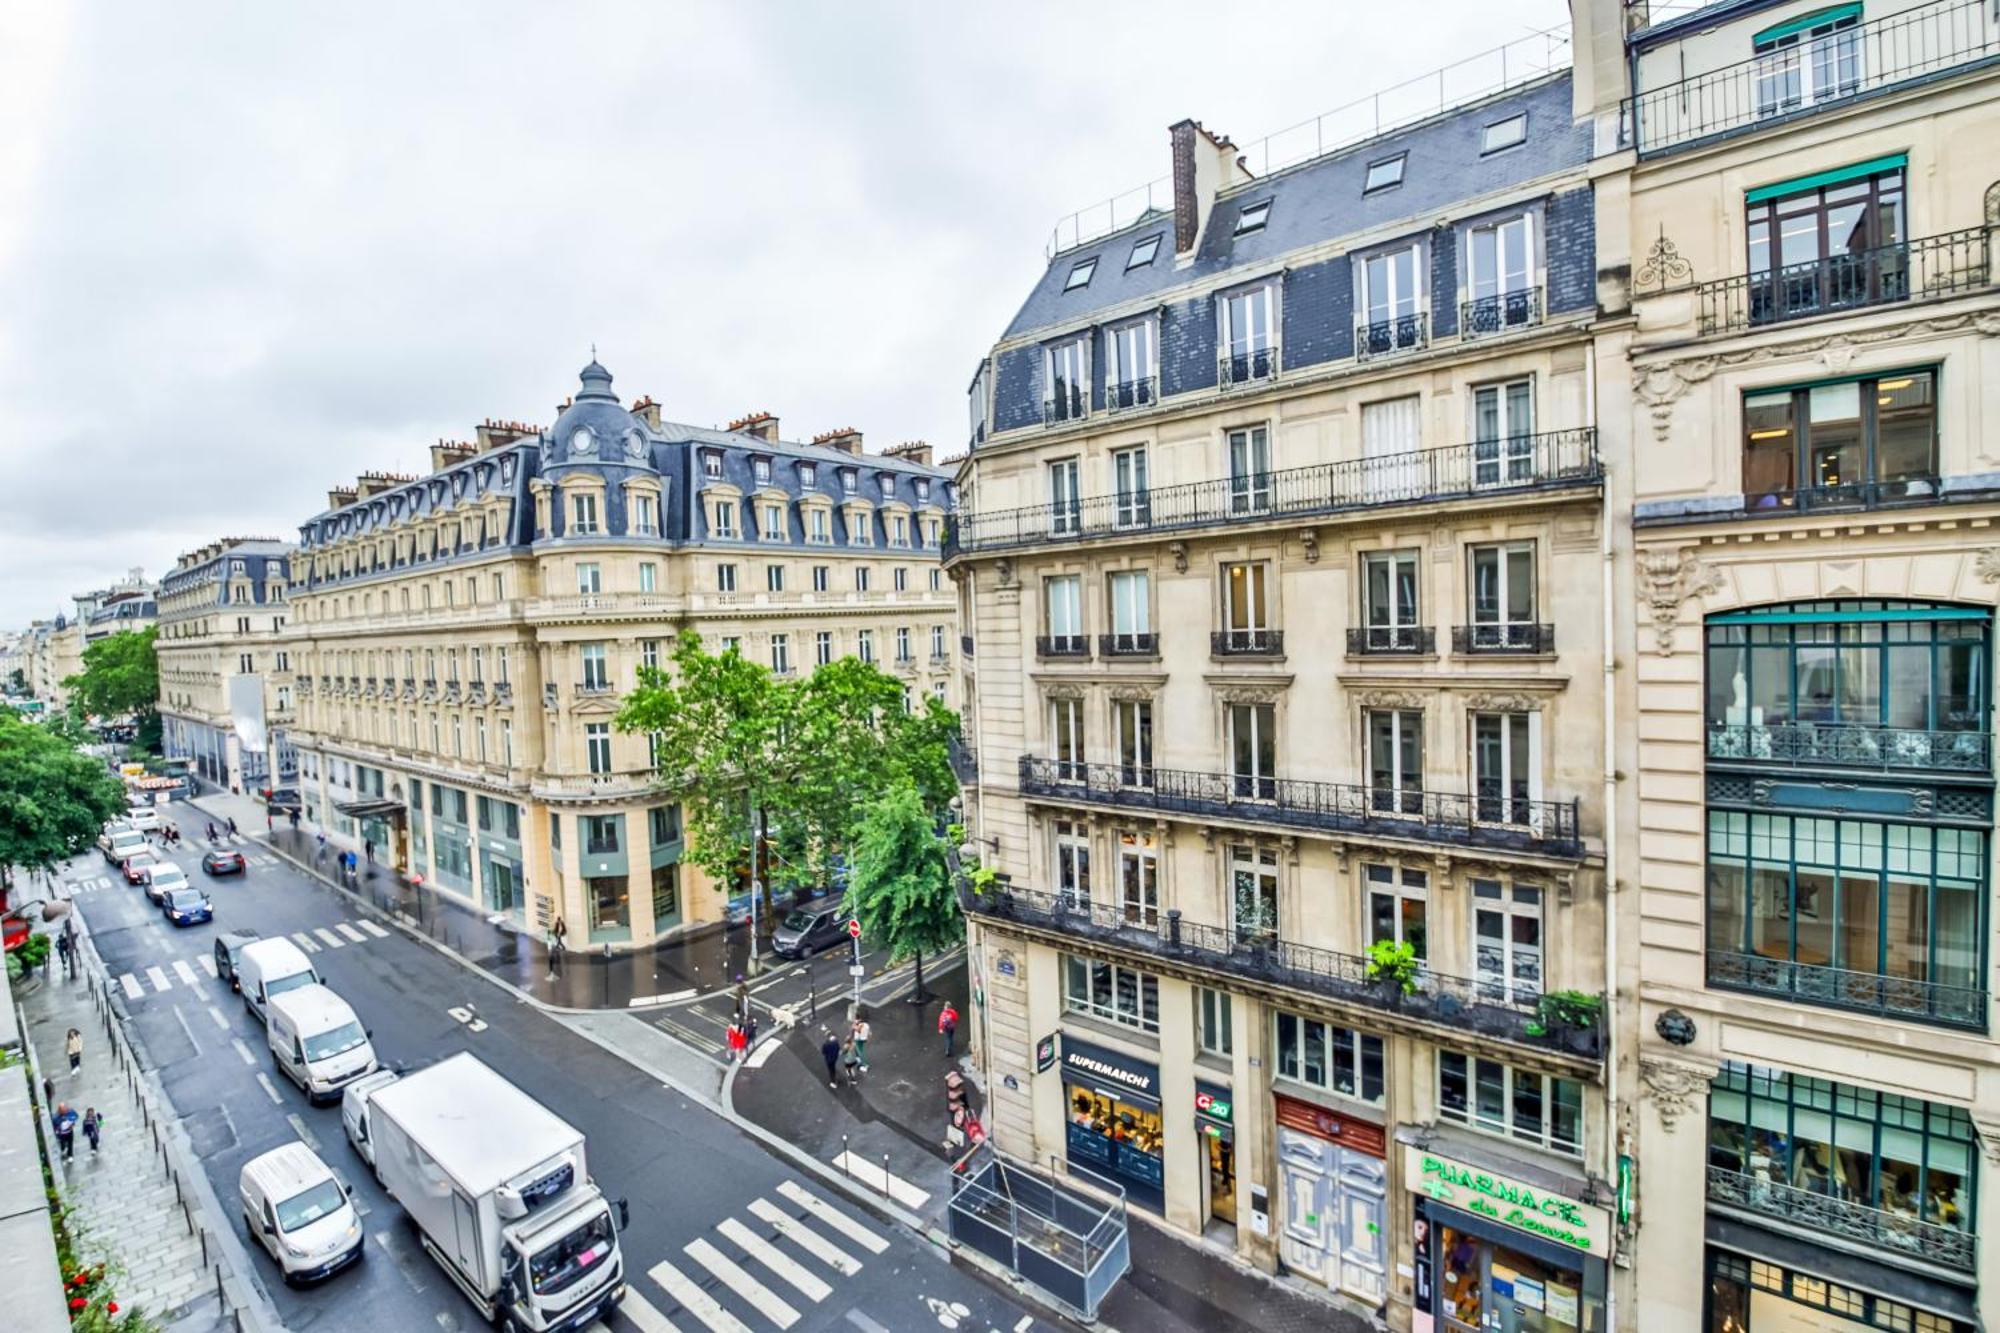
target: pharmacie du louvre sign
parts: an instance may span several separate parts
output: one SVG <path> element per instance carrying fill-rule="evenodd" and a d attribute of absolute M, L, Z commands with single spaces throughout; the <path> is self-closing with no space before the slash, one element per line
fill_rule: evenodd
<path fill-rule="evenodd" d="M 1404 1175 L 1406 1187 L 1447 1206 L 1503 1224 L 1562 1247 L 1601 1257 L 1609 1257 L 1612 1222 L 1608 1209 L 1573 1200 L 1410 1145 L 1405 1145 Z"/>

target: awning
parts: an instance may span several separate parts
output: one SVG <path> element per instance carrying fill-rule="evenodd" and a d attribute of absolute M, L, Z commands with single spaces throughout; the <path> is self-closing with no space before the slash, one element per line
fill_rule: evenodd
<path fill-rule="evenodd" d="M 1706 1236 L 1711 1244 L 1812 1276 L 1859 1288 L 1979 1326 L 1975 1292 L 1954 1282 L 1892 1266 L 1844 1249 L 1828 1249 L 1806 1240 L 1710 1212 L 1706 1218 Z"/>
<path fill-rule="evenodd" d="M 335 802 L 335 809 L 341 814 L 356 818 L 384 818 L 404 816 L 406 812 L 405 807 L 400 801 L 379 798 L 370 798 L 355 801 Z"/>

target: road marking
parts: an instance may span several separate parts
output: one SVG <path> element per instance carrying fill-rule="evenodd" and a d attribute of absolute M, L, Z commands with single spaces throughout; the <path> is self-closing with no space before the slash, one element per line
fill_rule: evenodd
<path fill-rule="evenodd" d="M 317 1154 L 321 1150 L 317 1139 L 300 1115 L 291 1112 L 287 1117 L 288 1121 L 307 1147 Z"/>
<path fill-rule="evenodd" d="M 484 1022 L 476 1017 L 471 1009 L 454 1007 L 447 1010 L 448 1015 L 467 1027 L 468 1031 L 476 1033 L 486 1030 L 487 1026 Z"/>
<path fill-rule="evenodd" d="M 862 1263 L 790 1215 L 785 1213 L 765 1198 L 757 1198 L 748 1205 L 751 1213 L 774 1227 L 779 1233 L 845 1276 L 852 1277 L 862 1269 Z"/>
<path fill-rule="evenodd" d="M 215 1005 L 209 1005 L 205 1009 L 219 1029 L 227 1031 L 230 1026 L 228 1018 Z"/>
<path fill-rule="evenodd" d="M 863 1333 L 891 1333 L 886 1327 L 857 1309 L 850 1308 L 844 1316 L 847 1322 Z"/>
<path fill-rule="evenodd" d="M 775 1034 L 761 1041 L 746 1060 L 746 1068 L 760 1068 L 782 1044 Z"/>
<path fill-rule="evenodd" d="M 170 988 L 171 982 L 164 970 L 157 966 L 152 966 L 147 969 L 147 974 L 157 992 L 165 992 Z"/>
<path fill-rule="evenodd" d="M 625 1295 L 617 1308 L 622 1315 L 644 1333 L 680 1333 L 674 1325 L 640 1294 L 636 1286 L 628 1284 Z"/>
<path fill-rule="evenodd" d="M 1014 1327 L 1013 1333 L 1027 1333 L 1033 1323 L 1033 1315 L 1025 1315 L 1017 1323 Z"/>
<path fill-rule="evenodd" d="M 365 942 L 367 937 L 354 927 L 346 922 L 341 922 L 336 924 L 336 929 L 350 940 L 354 942 Z"/>
<path fill-rule="evenodd" d="M 213 954 L 204 954 L 199 957 L 202 965 L 211 978 L 219 979 L 219 970 Z"/>
<path fill-rule="evenodd" d="M 362 920 L 359 924 L 361 929 L 376 938 L 386 938 L 391 932 L 370 921 Z"/>
<path fill-rule="evenodd" d="M 173 964 L 175 972 L 187 987 L 199 989 L 199 983 L 196 973 L 185 959 L 174 959 Z"/>
<path fill-rule="evenodd" d="M 174 1005 L 173 1010 L 175 1017 L 180 1024 L 195 1053 L 199 1054 L 201 1049 L 188 1022 L 184 1013 L 178 1005 Z"/>
<path fill-rule="evenodd" d="M 295 932 L 289 937 L 307 952 L 320 952 L 320 946 L 312 940 L 309 936 L 302 932 Z"/>
<path fill-rule="evenodd" d="M 337 949 L 344 946 L 346 942 L 342 938 L 326 928 L 313 928 L 313 934 L 326 943 L 329 947 Z"/>
<path fill-rule="evenodd" d="M 851 1151 L 844 1151 L 831 1164 L 876 1192 L 886 1194 L 913 1211 L 919 1210 L 930 1197 L 930 1193 L 890 1172 L 878 1161 L 871 1161 Z"/>
<path fill-rule="evenodd" d="M 881 1254 L 889 1248 L 889 1243 L 858 1222 L 790 1180 L 778 1184 L 778 1191 L 828 1225 L 844 1233 L 874 1254 Z"/>
<path fill-rule="evenodd" d="M 256 1076 L 257 1080 L 274 1104 L 282 1104 L 282 1099 L 278 1091 L 271 1081 L 267 1073 L 260 1070 Z"/>
<path fill-rule="evenodd" d="M 143 997 L 144 991 L 132 973 L 126 972 L 120 976 L 119 981 L 125 992 L 128 999 L 136 1000 Z"/>
<path fill-rule="evenodd" d="M 788 1328 L 799 1320 L 798 1312 L 791 1306 L 704 1238 L 696 1238 L 684 1247 L 686 1253 L 720 1279 L 781 1329 Z"/>
<path fill-rule="evenodd" d="M 380 1245 L 402 1278 L 414 1293 L 421 1295 L 425 1293 L 425 1286 L 410 1269 L 405 1258 L 391 1240 L 391 1233 L 386 1230 L 373 1232 L 373 1239 Z"/>
<path fill-rule="evenodd" d="M 239 1038 L 233 1040 L 233 1046 L 246 1065 L 256 1065 L 256 1057 L 246 1043 Z"/>
<path fill-rule="evenodd" d="M 675 992 L 635 997 L 628 1001 L 628 1007 L 670 1004 L 687 998 L 696 994 L 695 988 L 689 988 Z"/>
<path fill-rule="evenodd" d="M 830 1295 L 832 1287 L 732 1216 L 718 1224 L 717 1230 L 766 1267 L 796 1288 L 811 1302 L 818 1303 Z"/>
<path fill-rule="evenodd" d="M 684 1308 L 716 1333 L 750 1333 L 749 1328 L 720 1305 L 699 1286 L 670 1263 L 663 1261 L 649 1270 L 649 1276 Z"/>

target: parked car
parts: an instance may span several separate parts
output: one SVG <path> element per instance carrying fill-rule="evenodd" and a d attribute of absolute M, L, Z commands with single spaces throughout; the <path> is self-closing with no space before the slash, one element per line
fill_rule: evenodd
<path fill-rule="evenodd" d="M 189 888 L 189 882 L 184 871 L 177 864 L 162 861 L 153 865 L 148 872 L 145 882 L 145 890 L 148 898 L 157 904 L 163 904 L 168 894 Z"/>
<path fill-rule="evenodd" d="M 243 949 L 260 938 L 257 932 L 248 930 L 234 930 L 225 932 L 216 938 L 213 951 L 218 975 L 233 991 L 241 990 L 238 974 L 238 962 Z"/>
<path fill-rule="evenodd" d="M 108 828 L 100 837 L 99 845 L 107 862 L 114 864 L 121 864 L 134 855 L 144 854 L 149 845 L 145 833 L 121 823 Z"/>
<path fill-rule="evenodd" d="M 283 813 L 302 809 L 300 792 L 296 787 L 283 786 L 272 789 L 266 789 L 264 793 L 268 809 L 274 813 Z"/>
<path fill-rule="evenodd" d="M 832 947 L 847 940 L 846 926 L 848 918 L 837 901 L 823 901 L 794 909 L 784 919 L 772 936 L 772 950 L 784 958 L 803 958 Z"/>
<path fill-rule="evenodd" d="M 201 869 L 210 876 L 221 876 L 246 873 L 247 863 L 243 855 L 238 851 L 217 849 L 208 852 L 202 857 Z"/>
<path fill-rule="evenodd" d="M 162 897 L 161 904 L 163 912 L 167 919 L 177 926 L 182 926 L 213 922 L 212 904 L 204 890 L 190 886 L 173 890 Z"/>
<path fill-rule="evenodd" d="M 363 1255 L 365 1236 L 351 1199 L 351 1190 L 302 1142 L 292 1142 L 254 1158 L 243 1167 L 239 1179 L 239 1202 L 250 1238 L 264 1248 L 279 1265 L 287 1284 L 328 1276 Z"/>
<path fill-rule="evenodd" d="M 725 924 L 731 928 L 748 924 L 752 918 L 752 894 L 746 893 L 728 899 L 725 905 Z M 773 886 L 769 893 L 771 909 L 774 914 L 782 914 L 796 903 L 796 893 L 792 889 Z"/>
<path fill-rule="evenodd" d="M 149 804 L 145 806 L 136 806 L 130 809 L 125 817 L 124 822 L 130 827 L 144 832 L 158 830 L 164 822 L 157 808 Z"/>
<path fill-rule="evenodd" d="M 162 863 L 150 852 L 137 852 L 122 859 L 121 868 L 125 881 L 132 885 L 140 885 L 146 883 L 155 867 Z"/>

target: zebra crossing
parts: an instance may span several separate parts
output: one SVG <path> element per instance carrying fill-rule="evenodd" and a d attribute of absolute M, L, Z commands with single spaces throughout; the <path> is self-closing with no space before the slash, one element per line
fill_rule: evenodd
<path fill-rule="evenodd" d="M 175 959 L 164 965 L 149 965 L 142 969 L 123 973 L 116 978 L 116 983 L 129 1001 L 172 990 L 176 983 L 187 989 L 202 990 L 206 981 L 219 980 L 219 968 L 212 953 L 205 952 L 192 959 Z M 313 928 L 312 933 L 297 931 L 286 936 L 303 950 L 312 953 L 364 944 L 389 936 L 392 932 L 372 921 L 360 920 L 355 922 L 339 921 L 331 928 Z"/>
<path fill-rule="evenodd" d="M 767 1329 L 790 1330 L 809 1310 L 832 1297 L 836 1281 L 858 1276 L 868 1261 L 887 1252 L 891 1244 L 872 1227 L 793 1180 L 784 1180 L 772 1191 L 748 1201 L 743 1212 L 720 1219 L 709 1232 L 686 1242 L 680 1254 L 653 1264 L 645 1273 L 653 1287 L 646 1288 L 634 1277 L 612 1327 L 629 1325 L 645 1333 L 757 1333 Z"/>

